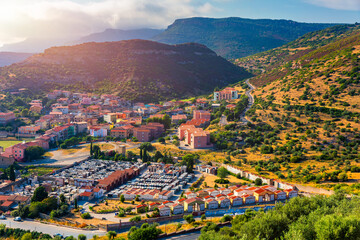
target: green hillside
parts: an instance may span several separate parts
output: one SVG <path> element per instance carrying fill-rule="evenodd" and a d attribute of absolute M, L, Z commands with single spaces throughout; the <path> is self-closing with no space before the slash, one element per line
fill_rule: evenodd
<path fill-rule="evenodd" d="M 252 75 L 241 68 L 236 66 L 217 55 L 205 46 L 198 44 L 169 45 L 145 40 L 131 40 L 127 41 L 98 43 L 87 43 L 74 46 L 48 48 L 43 54 L 35 55 L 23 62 L 0 68 L 0 89 L 5 90 L 27 87 L 32 90 L 40 90 L 49 91 L 55 89 L 102 93 L 114 93 L 128 100 L 149 102 L 196 95 L 210 92 L 217 86 L 221 87 L 239 81 Z"/>

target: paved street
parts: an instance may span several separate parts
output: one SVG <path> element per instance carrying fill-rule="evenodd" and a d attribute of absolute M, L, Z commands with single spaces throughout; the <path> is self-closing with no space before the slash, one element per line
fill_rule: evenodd
<path fill-rule="evenodd" d="M 249 121 L 245 116 L 246 112 L 251 108 L 254 103 L 254 98 L 252 94 L 250 93 L 256 88 L 251 84 L 250 84 L 249 80 L 250 79 L 246 80 L 246 84 L 250 87 L 249 91 L 248 89 L 245 94 L 247 95 L 249 99 L 249 103 L 245 110 L 244 110 L 242 114 L 241 112 L 240 118 L 243 124 L 247 124 Z"/>
<path fill-rule="evenodd" d="M 161 238 L 158 240 L 178 240 L 176 239 L 181 240 L 195 240 L 199 238 L 200 236 L 200 231 L 196 232 L 190 233 L 180 235 L 172 236 L 174 237 Z"/>
<path fill-rule="evenodd" d="M 91 231 L 81 230 L 64 227 L 57 226 L 53 225 L 38 223 L 40 222 L 28 221 L 17 222 L 12 219 L 13 218 L 9 218 L 5 220 L 0 220 L 0 224 L 6 224 L 7 227 L 12 228 L 20 228 L 25 230 L 36 231 L 52 235 L 57 234 L 61 234 L 64 236 L 72 236 L 76 237 L 80 234 L 82 234 L 86 235 L 89 240 L 93 235 L 95 235 L 102 236 L 106 234 L 106 232 L 101 230 Z"/>

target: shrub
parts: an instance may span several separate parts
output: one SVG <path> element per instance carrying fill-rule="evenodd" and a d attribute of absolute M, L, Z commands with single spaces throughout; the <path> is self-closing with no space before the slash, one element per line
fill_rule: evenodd
<path fill-rule="evenodd" d="M 91 217 L 90 213 L 86 213 L 88 212 L 81 214 L 81 218 L 86 219 L 90 219 Z"/>

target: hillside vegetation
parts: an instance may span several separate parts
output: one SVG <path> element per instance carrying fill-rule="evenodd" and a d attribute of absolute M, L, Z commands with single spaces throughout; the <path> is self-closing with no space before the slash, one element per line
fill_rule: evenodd
<path fill-rule="evenodd" d="M 154 37 L 153 40 L 170 44 L 176 44 L 190 42 L 194 42 L 203 44 L 213 50 L 218 54 L 228 59 L 240 58 L 281 46 L 300 37 L 305 34 L 314 31 L 320 30 L 335 25 L 333 24 L 319 24 L 301 23 L 293 21 L 285 20 L 255 19 L 249 19 L 233 17 L 216 19 L 212 18 L 204 18 L 194 17 L 196 18 L 178 19 L 163 32 Z"/>
<path fill-rule="evenodd" d="M 35 55 L 23 62 L 9 66 L 0 69 L 0 89 L 10 89 L 24 87 L 34 90 L 66 89 L 76 91 L 91 91 L 99 93 L 117 93 L 127 100 L 146 101 L 156 101 L 176 98 L 180 96 L 189 96 L 206 93 L 213 90 L 217 86 L 221 87 L 241 80 L 250 77 L 251 74 L 220 57 L 203 45 L 197 44 L 185 44 L 173 46 L 144 40 L 130 40 L 128 41 L 97 43 L 88 43 L 67 47 L 55 47 L 47 49 L 43 54 Z"/>
<path fill-rule="evenodd" d="M 360 213 L 360 205 L 359 198 L 355 197 L 350 200 L 346 199 L 342 194 L 339 193 L 330 197 L 317 196 L 309 198 L 307 197 L 291 199 L 288 203 L 276 205 L 275 209 L 265 213 L 262 211 L 256 212 L 253 210 L 248 209 L 244 215 L 236 216 L 232 221 L 232 226 L 228 227 L 220 228 L 215 225 L 210 223 L 201 230 L 200 240 L 233 240 L 237 239 L 244 240 L 262 239 L 273 240 L 277 240 L 281 239 L 286 240 L 316 239 L 321 240 L 341 240 L 345 239 L 350 240 L 355 240 L 359 239 L 360 233 L 360 221 L 358 217 Z"/>
<path fill-rule="evenodd" d="M 259 77 L 253 79 L 252 83 L 258 86 L 268 83 L 287 73 L 287 68 L 283 68 L 283 66 L 288 66 L 292 60 L 293 61 L 321 47 L 357 33 L 360 28 L 360 25 L 339 25 L 317 31 L 308 33 L 292 42 L 280 47 L 276 48 L 247 57 L 237 59 L 233 62 L 239 66 L 243 67 L 249 71 L 255 74 L 259 75 Z M 267 73 L 260 75 L 262 73 Z"/>
<path fill-rule="evenodd" d="M 216 139 L 223 139 L 221 145 L 217 144 L 218 148 L 226 150 L 232 156 L 227 161 L 242 168 L 270 178 L 283 179 L 288 182 L 308 184 L 320 187 L 336 189 L 341 188 L 350 193 L 360 194 L 360 157 L 359 152 L 360 136 L 359 132 L 360 126 L 360 31 L 357 27 L 352 29 L 351 33 L 335 39 L 329 43 L 313 49 L 309 52 L 290 61 L 282 62 L 288 55 L 276 62 L 274 57 L 274 65 L 280 65 L 271 70 L 273 79 L 266 79 L 270 75 L 266 72 L 250 80 L 261 86 L 260 79 L 269 84 L 257 88 L 253 93 L 255 97 L 255 103 L 246 115 L 251 122 L 245 126 L 238 124 L 232 124 L 220 129 L 213 134 Z M 239 150 L 235 140 L 238 135 L 243 139 Z M 319 32 L 317 36 L 319 39 L 321 34 L 329 31 Z"/>

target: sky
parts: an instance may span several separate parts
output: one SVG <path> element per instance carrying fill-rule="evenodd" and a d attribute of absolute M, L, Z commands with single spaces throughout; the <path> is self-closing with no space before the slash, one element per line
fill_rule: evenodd
<path fill-rule="evenodd" d="M 36 38 L 47 39 L 74 39 L 95 32 L 100 32 L 108 28 L 129 29 L 149 27 L 154 28 L 165 28 L 177 19 L 197 16 L 208 17 L 230 17 L 286 19 L 304 22 L 354 23 L 360 21 L 360 0 L 0 0 L 0 47 L 6 44 L 14 43 Z"/>

